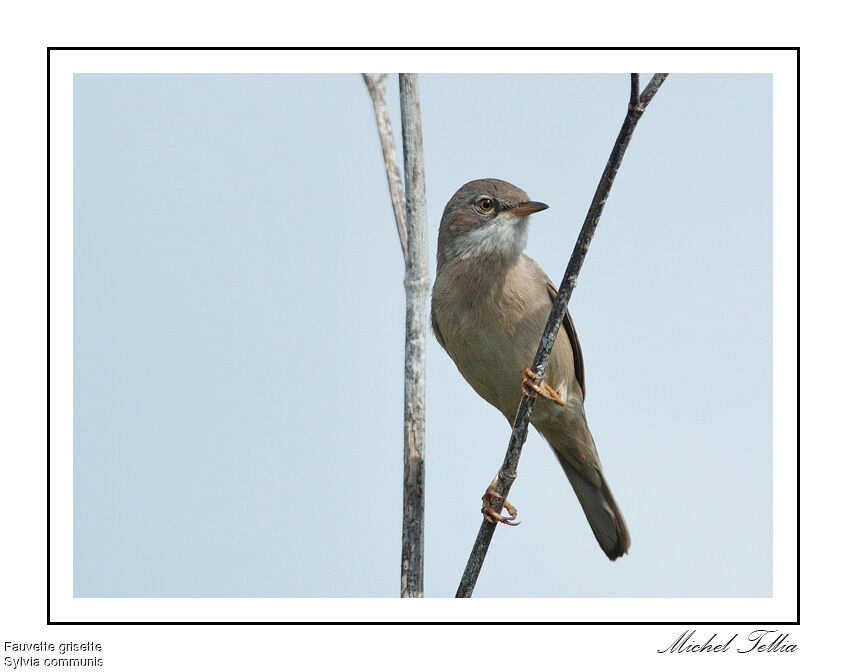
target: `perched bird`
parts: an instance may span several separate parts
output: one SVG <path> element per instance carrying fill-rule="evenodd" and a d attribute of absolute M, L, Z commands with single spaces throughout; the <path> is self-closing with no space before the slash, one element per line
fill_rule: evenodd
<path fill-rule="evenodd" d="M 575 492 L 593 532 L 603 551 L 612 561 L 626 553 L 631 543 L 628 529 L 603 474 L 595 445 L 584 414 L 585 382 L 582 353 L 570 314 L 566 314 L 542 382 L 527 368 L 531 365 L 557 291 L 540 266 L 523 252 L 526 245 L 529 215 L 547 208 L 547 204 L 531 201 L 522 189 L 499 179 L 480 179 L 464 184 L 447 203 L 440 224 L 437 249 L 437 271 L 432 293 L 431 320 L 436 338 L 474 390 L 513 423 L 524 390 L 538 395 L 530 421 L 551 446 Z M 503 504 L 511 516 L 502 516 L 491 508 L 491 497 L 498 497 L 495 478 L 483 498 L 483 513 L 487 520 L 511 523 L 517 512 L 509 502 Z"/>

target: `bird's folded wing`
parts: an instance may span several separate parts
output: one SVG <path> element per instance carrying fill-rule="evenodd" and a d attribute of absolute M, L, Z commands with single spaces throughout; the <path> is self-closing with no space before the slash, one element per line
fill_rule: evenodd
<path fill-rule="evenodd" d="M 434 308 L 431 311 L 431 325 L 435 336 L 438 343 L 446 350 L 445 342 L 436 318 Z"/>
<path fill-rule="evenodd" d="M 566 310 L 563 322 L 564 328 L 570 342 L 573 353 L 575 377 L 580 386 L 584 399 L 586 395 L 586 389 L 584 375 L 584 366 L 583 357 L 579 341 L 570 313 Z M 558 291 L 557 289 L 548 278 L 548 290 L 551 300 L 551 305 L 555 301 Z"/>

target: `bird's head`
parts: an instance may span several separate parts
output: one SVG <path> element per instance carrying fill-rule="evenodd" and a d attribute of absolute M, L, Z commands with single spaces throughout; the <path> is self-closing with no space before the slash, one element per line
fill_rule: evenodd
<path fill-rule="evenodd" d="M 438 242 L 438 265 L 460 258 L 464 260 L 476 258 L 507 259 L 517 258 L 526 246 L 529 215 L 548 208 L 546 204 L 530 200 L 525 191 L 503 180 L 488 178 L 471 181 L 462 186 L 447 203 L 440 224 Z"/>

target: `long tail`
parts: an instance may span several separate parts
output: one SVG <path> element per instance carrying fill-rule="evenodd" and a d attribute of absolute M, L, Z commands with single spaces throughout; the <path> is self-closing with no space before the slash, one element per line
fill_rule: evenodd
<path fill-rule="evenodd" d="M 555 450 L 554 451 L 575 492 L 597 541 L 611 561 L 627 553 L 630 546 L 630 536 L 623 516 L 600 469 L 595 472 L 599 477 L 599 486 L 593 484 Z"/>

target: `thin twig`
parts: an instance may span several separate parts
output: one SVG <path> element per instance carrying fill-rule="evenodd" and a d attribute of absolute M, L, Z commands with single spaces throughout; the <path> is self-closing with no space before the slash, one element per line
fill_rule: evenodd
<path fill-rule="evenodd" d="M 639 77 L 640 77 L 639 73 L 631 73 L 631 81 L 630 102 L 629 104 L 632 109 L 638 107 L 639 101 L 640 92 Z"/>
<path fill-rule="evenodd" d="M 425 449 L 425 373 L 426 299 L 428 291 L 426 213 L 423 152 L 417 75 L 400 75 L 400 95 L 406 189 L 397 164 L 393 133 L 387 108 L 385 93 L 386 74 L 376 76 L 361 73 L 372 99 L 383 156 L 391 201 L 405 265 L 406 323 L 404 412 L 404 468 L 401 573 L 401 597 L 423 597 L 423 552 Z"/>
<path fill-rule="evenodd" d="M 666 77 L 667 73 L 655 74 L 642 93 L 638 95 L 638 74 L 633 74 L 631 80 L 631 97 L 627 113 L 598 186 L 571 256 L 532 365 L 532 371 L 542 377 L 545 370 L 571 295 L 609 193 L 634 129 L 648 104 Z M 514 481 L 522 447 L 525 441 L 535 396 L 524 395 L 521 400 L 503 464 L 498 472 L 497 488 L 504 498 L 492 500 L 492 508 L 499 513 Z M 483 520 L 455 597 L 471 597 L 497 524 Z"/>
<path fill-rule="evenodd" d="M 646 108 L 668 75 L 668 73 L 656 73 L 652 78 L 641 94 L 640 99 L 640 105 L 642 109 Z"/>
<path fill-rule="evenodd" d="M 405 183 L 405 219 L 407 230 L 408 253 L 404 283 L 406 292 L 406 334 L 404 412 L 404 476 L 401 581 L 401 597 L 423 597 L 425 434 L 425 382 L 426 302 L 429 287 L 427 245 L 427 222 L 423 147 L 418 79 L 417 74 L 401 74 L 399 76 Z"/>
<path fill-rule="evenodd" d="M 362 73 L 363 78 L 372 99 L 379 137 L 382 150 L 390 196 L 404 261 L 408 261 L 408 257 L 404 186 L 397 161 L 393 132 L 388 113 L 385 92 L 386 73 L 381 74 L 377 77 L 366 73 Z"/>

